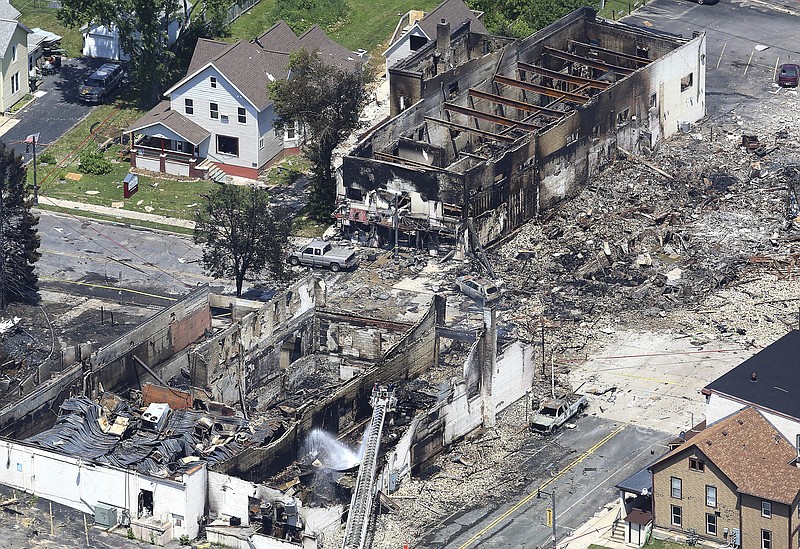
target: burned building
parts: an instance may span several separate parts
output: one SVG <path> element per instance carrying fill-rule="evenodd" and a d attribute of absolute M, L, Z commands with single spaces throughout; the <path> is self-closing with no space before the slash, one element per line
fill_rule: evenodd
<path fill-rule="evenodd" d="M 573 196 L 620 154 L 647 154 L 665 138 L 705 116 L 705 35 L 680 37 L 601 20 L 591 8 L 581 8 L 522 41 L 471 32 L 467 26 L 453 33 L 446 22 L 439 22 L 437 38 L 390 69 L 391 118 L 370 130 L 343 161 L 337 193 L 338 205 L 335 214 L 342 228 L 379 242 L 394 238 L 392 229 L 397 228 L 409 245 L 431 248 L 448 241 L 462 254 L 511 232 L 565 198 Z"/>

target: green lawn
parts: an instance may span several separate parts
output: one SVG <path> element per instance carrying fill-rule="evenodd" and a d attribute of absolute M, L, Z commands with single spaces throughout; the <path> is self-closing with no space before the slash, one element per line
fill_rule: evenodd
<path fill-rule="evenodd" d="M 381 54 L 388 44 L 387 43 L 399 20 L 398 13 L 404 14 L 411 9 L 429 10 L 438 5 L 439 0 L 348 0 L 348 13 L 344 20 L 327 29 L 332 39 L 352 50 L 364 49 L 374 54 Z M 231 25 L 230 40 L 250 40 L 267 30 L 275 21 L 270 18 L 275 0 L 261 0 L 260 3 L 244 14 Z"/>
<path fill-rule="evenodd" d="M 30 28 L 38 27 L 62 36 L 61 47 L 67 51 L 68 56 L 73 57 L 80 56 L 82 48 L 82 39 L 80 31 L 76 28 L 67 28 L 55 17 L 59 9 L 48 7 L 50 2 L 46 0 L 11 0 L 11 4 L 21 13 L 20 21 Z"/>
<path fill-rule="evenodd" d="M 645 0 L 632 0 L 629 2 L 626 0 L 605 0 L 605 6 L 599 11 L 599 15 L 607 19 L 614 20 L 618 20 L 623 17 L 628 15 L 632 11 L 644 4 Z"/>

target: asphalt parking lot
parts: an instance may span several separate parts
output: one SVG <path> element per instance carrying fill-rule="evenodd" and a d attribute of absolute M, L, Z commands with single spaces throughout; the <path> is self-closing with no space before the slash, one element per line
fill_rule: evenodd
<path fill-rule="evenodd" d="M 17 122 L 0 137 L 0 139 L 11 147 L 27 161 L 32 158 L 32 150 L 27 150 L 23 141 L 29 135 L 39 132 L 39 145 L 37 145 L 37 153 L 41 153 L 44 149 L 60 137 L 91 112 L 96 106 L 81 102 L 78 98 L 78 88 L 91 71 L 102 64 L 104 60 L 92 59 L 63 59 L 61 68 L 53 75 L 45 76 L 44 81 L 37 91 L 46 92 L 16 115 Z"/>

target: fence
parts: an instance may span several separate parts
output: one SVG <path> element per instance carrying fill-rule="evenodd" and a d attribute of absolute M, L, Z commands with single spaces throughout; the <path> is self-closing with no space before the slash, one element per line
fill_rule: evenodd
<path fill-rule="evenodd" d="M 244 13 L 260 2 L 260 0 L 238 0 L 229 7 L 226 18 L 226 24 L 229 25 L 237 19 Z"/>

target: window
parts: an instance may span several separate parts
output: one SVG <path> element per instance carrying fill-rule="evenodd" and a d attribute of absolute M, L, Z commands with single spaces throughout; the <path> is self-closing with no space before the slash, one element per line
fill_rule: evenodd
<path fill-rule="evenodd" d="M 263 149 L 265 144 L 265 141 L 263 137 L 259 139 L 259 149 Z"/>
<path fill-rule="evenodd" d="M 416 51 L 422 47 L 427 43 L 427 39 L 423 36 L 413 35 L 410 38 L 410 48 L 412 51 Z"/>
<path fill-rule="evenodd" d="M 682 527 L 682 507 L 673 505 L 671 507 L 671 524 L 674 526 Z"/>
<path fill-rule="evenodd" d="M 693 471 L 704 472 L 704 462 L 697 458 L 691 457 L 693 458 L 689 458 L 689 469 Z"/>
<path fill-rule="evenodd" d="M 715 486 L 710 486 L 706 485 L 706 505 L 710 507 L 716 507 L 717 501 L 717 490 Z"/>
<path fill-rule="evenodd" d="M 717 518 L 716 514 L 712 513 L 706 513 L 706 534 L 717 536 Z"/>
<path fill-rule="evenodd" d="M 658 94 L 654 93 L 650 95 L 650 108 L 656 108 L 657 106 L 657 95 Z"/>
<path fill-rule="evenodd" d="M 222 135 L 217 135 L 217 152 L 221 154 L 225 154 L 234 156 L 238 156 L 239 152 L 239 139 L 235 137 L 224 136 Z"/>
<path fill-rule="evenodd" d="M 690 74 L 686 76 L 681 79 L 681 92 L 685 91 L 693 86 L 693 73 L 690 73 Z"/>
<path fill-rule="evenodd" d="M 321 249 L 317 248 L 315 248 L 314 251 L 314 255 L 321 255 Z"/>
<path fill-rule="evenodd" d="M 682 480 L 679 478 L 671 477 L 671 498 L 682 499 Z"/>
<path fill-rule="evenodd" d="M 296 133 L 295 126 L 293 123 L 286 126 L 286 139 L 295 139 Z"/>
<path fill-rule="evenodd" d="M 628 122 L 629 114 L 629 109 L 625 109 L 617 114 L 617 124 L 618 126 L 626 124 Z"/>
<path fill-rule="evenodd" d="M 247 122 L 246 108 L 239 107 L 238 110 L 238 122 L 244 124 L 248 123 Z"/>
<path fill-rule="evenodd" d="M 761 529 L 761 549 L 771 549 L 771 531 Z"/>
<path fill-rule="evenodd" d="M 649 48 L 645 46 L 639 45 L 637 45 L 636 50 L 636 56 L 641 58 L 648 59 L 649 57 Z"/>
<path fill-rule="evenodd" d="M 189 98 L 185 99 L 185 113 L 189 115 L 193 115 L 193 99 L 187 99 Z"/>
<path fill-rule="evenodd" d="M 762 517 L 771 518 L 772 513 L 771 512 L 771 502 L 762 500 L 761 505 L 761 515 Z"/>
<path fill-rule="evenodd" d="M 213 88 L 217 88 L 217 78 L 213 76 L 211 76 L 210 79 L 210 87 Z"/>
<path fill-rule="evenodd" d="M 20 88 L 19 83 L 19 73 L 16 73 L 12 76 L 11 81 L 11 93 L 13 94 L 19 91 Z"/>
<path fill-rule="evenodd" d="M 219 117 L 219 107 L 217 103 L 210 103 L 210 118 L 214 119 L 218 119 Z"/>
<path fill-rule="evenodd" d="M 16 62 L 17 58 L 17 47 L 18 46 L 14 45 L 12 47 L 12 62 Z"/>

